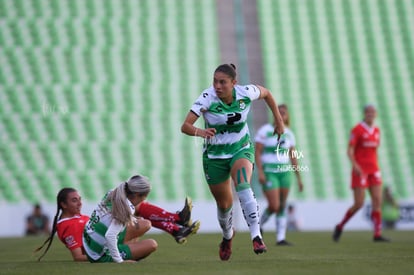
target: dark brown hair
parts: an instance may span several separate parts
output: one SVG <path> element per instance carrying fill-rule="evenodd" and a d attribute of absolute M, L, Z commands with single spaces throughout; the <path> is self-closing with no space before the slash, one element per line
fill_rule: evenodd
<path fill-rule="evenodd" d="M 231 64 L 223 64 L 218 66 L 214 72 L 214 73 L 219 72 L 221 72 L 227 75 L 232 79 L 236 79 L 237 74 L 236 73 L 236 66 L 234 64 L 230 63 Z"/>
<path fill-rule="evenodd" d="M 63 188 L 58 192 L 57 197 L 57 211 L 54 218 L 53 223 L 52 230 L 49 236 L 41 246 L 37 248 L 34 252 L 38 252 L 39 251 L 47 244 L 47 246 L 45 250 L 42 255 L 38 258 L 39 262 L 47 252 L 49 249 L 53 241 L 54 236 L 57 230 L 56 226 L 61 214 L 62 206 L 61 208 L 61 203 L 66 202 L 69 193 L 76 192 L 77 192 L 77 190 L 73 188 Z"/>

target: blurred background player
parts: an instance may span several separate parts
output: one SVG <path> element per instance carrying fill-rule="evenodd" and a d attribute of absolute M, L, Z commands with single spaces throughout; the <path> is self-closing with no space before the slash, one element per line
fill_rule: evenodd
<path fill-rule="evenodd" d="M 294 205 L 289 205 L 287 208 L 287 231 L 299 231 L 300 229 L 300 222 L 297 216 L 296 217 L 296 213 Z"/>
<path fill-rule="evenodd" d="M 277 108 L 276 102 L 268 89 L 256 85 L 236 86 L 236 67 L 232 64 L 222 64 L 215 69 L 213 80 L 213 85 L 202 92 L 187 115 L 181 129 L 183 133 L 192 136 L 199 136 L 205 139 L 203 155 L 203 165 L 205 176 L 211 192 L 215 199 L 217 206 L 217 218 L 223 233 L 223 238 L 220 245 L 219 254 L 221 260 L 228 260 L 232 252 L 232 240 L 234 233 L 232 220 L 233 198 L 231 179 L 233 181 L 245 219 L 249 227 L 254 252 L 258 254 L 266 251 L 266 247 L 262 239 L 259 223 L 259 207 L 250 184 L 254 160 L 254 147 L 250 138 L 247 122 L 247 117 L 253 100 L 264 99 L 273 114 L 275 123 L 274 134 L 282 135 L 284 127 L 282 119 Z M 206 129 L 197 128 L 193 125 L 202 114 L 204 118 Z"/>
<path fill-rule="evenodd" d="M 395 229 L 396 223 L 399 220 L 400 216 L 400 209 L 398 204 L 393 195 L 389 186 L 385 186 L 383 189 L 383 196 L 382 211 L 382 215 L 384 227 L 386 229 Z"/>
<path fill-rule="evenodd" d="M 285 127 L 284 133 L 279 139 L 273 135 L 274 125 L 269 123 L 261 127 L 258 131 L 255 137 L 255 158 L 259 181 L 262 186 L 263 191 L 267 200 L 268 205 L 261 215 L 260 223 L 261 227 L 266 223 L 273 213 L 276 213 L 276 230 L 277 228 L 276 241 L 276 245 L 292 245 L 286 240 L 287 220 L 285 213 L 286 204 L 291 182 L 291 171 L 294 170 L 298 185 L 299 191 L 302 192 L 303 186 L 299 170 L 297 169 L 298 161 L 295 146 L 295 137 L 292 131 L 288 128 L 290 124 L 288 109 L 284 103 L 278 106 L 279 112 L 283 120 Z"/>
<path fill-rule="evenodd" d="M 82 206 L 82 202 L 81 197 L 77 190 L 73 188 L 62 188 L 57 195 L 57 210 L 54 221 L 51 234 L 41 247 L 35 251 L 39 251 L 47 243 L 47 248 L 41 256 L 39 260 L 45 255 L 51 244 L 55 231 L 64 245 L 70 250 L 72 257 L 74 261 L 88 261 L 83 248 L 82 237 L 85 224 L 89 221 L 89 216 L 81 214 Z M 137 221 L 137 226 L 127 226 L 125 241 L 136 239 L 148 231 L 152 225 L 157 228 L 165 231 L 173 236 L 177 243 L 184 243 L 187 237 L 192 233 L 191 228 L 186 225 L 191 225 L 191 212 L 192 206 L 191 199 L 186 198 L 185 205 L 181 211 L 176 213 L 172 213 L 145 201 L 139 204 L 135 208 L 135 215 L 140 217 Z M 139 209 L 143 210 L 142 214 L 139 213 Z"/>
<path fill-rule="evenodd" d="M 364 119 L 353 128 L 351 132 L 347 153 L 352 165 L 351 186 L 353 191 L 354 201 L 353 205 L 348 209 L 340 223 L 335 226 L 333 237 L 333 241 L 339 241 L 344 226 L 349 220 L 364 204 L 365 192 L 368 189 L 372 202 L 372 208 L 371 217 L 374 227 L 374 235 L 373 240 L 376 242 L 383 242 L 390 241 L 381 235 L 382 231 L 381 205 L 382 203 L 382 183 L 377 154 L 377 149 L 380 143 L 380 129 L 374 123 L 377 113 L 376 108 L 372 105 L 366 105 L 364 108 Z"/>
<path fill-rule="evenodd" d="M 26 219 L 26 235 L 35 235 L 46 234 L 46 235 L 50 233 L 50 230 L 49 217 L 42 212 L 41 205 L 36 203 L 33 207 L 33 211 L 32 212 Z"/>

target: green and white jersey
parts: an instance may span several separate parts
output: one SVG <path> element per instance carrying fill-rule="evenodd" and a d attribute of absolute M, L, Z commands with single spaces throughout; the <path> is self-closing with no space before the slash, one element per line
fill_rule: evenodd
<path fill-rule="evenodd" d="M 236 85 L 233 90 L 233 101 L 230 105 L 226 104 L 219 99 L 213 86 L 203 91 L 191 108 L 192 112 L 199 116 L 203 115 L 206 128 L 215 128 L 217 132 L 213 138 L 205 140 L 204 151 L 210 159 L 226 159 L 231 158 L 239 151 L 251 146 L 250 136 L 247 121 L 248 114 L 251 106 L 252 101 L 258 99 L 260 95 L 260 89 L 254 85 L 245 85 L 247 86 Z"/>
<path fill-rule="evenodd" d="M 114 220 L 111 213 L 112 207 L 111 201 L 106 199 L 111 191 L 109 191 L 104 197 L 92 214 L 84 229 L 83 240 L 83 244 L 85 251 L 90 258 L 97 260 L 104 255 L 109 253 L 111 255 L 115 262 L 121 262 L 125 255 L 120 255 L 118 250 L 116 237 L 125 229 L 125 226 Z M 127 202 L 133 214 L 135 210 L 134 206 L 127 198 Z M 114 240 L 108 240 L 108 231 L 112 231 L 110 235 L 115 236 Z"/>
<path fill-rule="evenodd" d="M 276 135 L 273 135 L 274 130 L 274 126 L 270 124 L 266 124 L 261 127 L 258 131 L 255 137 L 255 142 L 258 143 L 263 144 L 264 148 L 261 156 L 261 160 L 263 164 L 265 172 L 283 172 L 287 169 L 283 169 L 283 165 L 290 165 L 290 160 L 289 154 L 290 152 L 290 148 L 294 147 L 296 143 L 294 134 L 290 129 L 286 127 L 283 134 L 280 138 L 279 143 L 278 143 Z"/>

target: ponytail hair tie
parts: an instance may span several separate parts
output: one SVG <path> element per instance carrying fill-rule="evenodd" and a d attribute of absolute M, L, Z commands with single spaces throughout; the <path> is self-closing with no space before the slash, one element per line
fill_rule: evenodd
<path fill-rule="evenodd" d="M 125 189 L 124 187 L 126 195 L 130 195 L 134 193 L 129 189 L 128 184 L 128 182 L 125 182 Z"/>

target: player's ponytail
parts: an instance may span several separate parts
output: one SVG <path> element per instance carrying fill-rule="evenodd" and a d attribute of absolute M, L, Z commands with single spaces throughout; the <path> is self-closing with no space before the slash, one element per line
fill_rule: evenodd
<path fill-rule="evenodd" d="M 131 221 L 132 221 L 132 215 L 126 200 L 127 200 L 127 196 L 125 190 L 126 182 L 122 183 L 116 188 L 109 193 L 107 199 L 111 201 L 112 207 L 111 211 L 112 217 L 120 223 L 124 225 L 125 225 Z"/>
<path fill-rule="evenodd" d="M 57 210 L 53 220 L 52 230 L 49 236 L 40 247 L 36 248 L 34 252 L 35 253 L 41 250 L 47 243 L 47 246 L 45 250 L 42 255 L 38 258 L 38 262 L 42 259 L 49 249 L 53 241 L 54 236 L 57 230 L 56 226 L 60 216 L 62 209 L 61 204 L 62 202 L 66 202 L 68 194 L 72 192 L 77 192 L 77 190 L 73 188 L 63 188 L 58 192 L 57 199 Z"/>
<path fill-rule="evenodd" d="M 122 224 L 126 224 L 134 220 L 134 216 L 127 202 L 127 196 L 137 193 L 137 194 L 146 196 L 150 191 L 150 184 L 147 178 L 139 175 L 137 175 L 132 177 L 127 181 L 121 184 L 108 195 L 108 199 L 110 199 L 112 204 L 112 217 Z"/>

